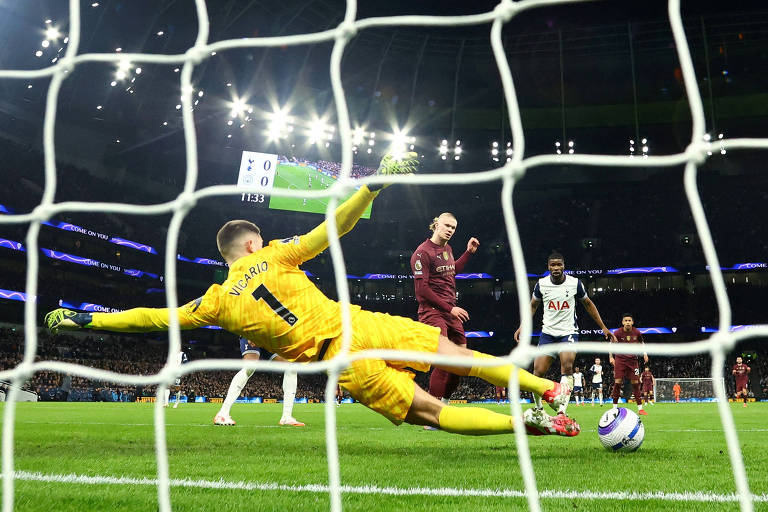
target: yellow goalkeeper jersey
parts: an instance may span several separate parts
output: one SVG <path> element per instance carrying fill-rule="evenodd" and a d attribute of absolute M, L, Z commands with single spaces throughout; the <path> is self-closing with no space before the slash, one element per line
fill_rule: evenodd
<path fill-rule="evenodd" d="M 182 330 L 208 325 L 217 325 L 289 360 L 302 362 L 316 360 L 323 341 L 341 334 L 341 304 L 329 299 L 316 287 L 299 267 L 301 263 L 312 258 L 328 247 L 328 236 L 325 221 L 307 234 L 281 240 L 274 240 L 260 250 L 237 260 L 230 268 L 227 280 L 221 285 L 213 284 L 203 296 L 177 309 L 178 318 Z M 134 332 L 165 330 L 169 324 L 169 310 L 165 308 L 137 308 L 118 313 L 93 313 L 90 328 L 115 331 Z M 376 195 L 364 186 L 335 210 L 337 225 L 340 237 L 351 229 Z M 361 307 L 352 305 L 352 313 L 359 311 Z"/>

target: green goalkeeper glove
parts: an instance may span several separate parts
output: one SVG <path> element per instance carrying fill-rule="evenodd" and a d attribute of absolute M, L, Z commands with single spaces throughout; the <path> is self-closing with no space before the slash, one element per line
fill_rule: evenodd
<path fill-rule="evenodd" d="M 419 163 L 417 159 L 417 153 L 413 152 L 409 152 L 397 158 L 391 154 L 385 155 L 381 161 L 378 169 L 376 175 L 386 175 L 409 174 L 415 172 Z M 390 184 L 369 184 L 368 187 L 370 191 L 377 191 L 387 187 Z"/>
<path fill-rule="evenodd" d="M 75 330 L 89 327 L 92 321 L 92 317 L 91 313 L 79 313 L 66 309 L 60 308 L 46 314 L 44 321 L 51 334 L 56 334 L 61 330 Z"/>

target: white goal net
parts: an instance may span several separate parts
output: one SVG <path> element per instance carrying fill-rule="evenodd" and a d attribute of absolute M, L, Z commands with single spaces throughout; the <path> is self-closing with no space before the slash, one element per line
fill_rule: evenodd
<path fill-rule="evenodd" d="M 478 182 L 500 181 L 504 217 L 511 251 L 522 326 L 521 343 L 508 357 L 485 365 L 514 363 L 525 368 L 544 351 L 531 346 L 532 321 L 528 304 L 529 284 L 512 203 L 514 185 L 528 172 L 535 172 L 544 166 L 573 164 L 611 168 L 685 166 L 684 186 L 706 259 L 719 310 L 719 330 L 708 339 L 682 344 L 665 343 L 625 349 L 629 353 L 681 355 L 709 352 L 712 360 L 712 378 L 722 382 L 725 356 L 741 339 L 768 335 L 768 327 L 730 333 L 731 311 L 718 259 L 697 188 L 697 166 L 705 161 L 708 152 L 703 105 L 681 17 L 679 0 L 669 0 L 668 12 L 692 119 L 689 144 L 683 153 L 635 159 L 616 155 L 539 155 L 526 158 L 524 133 L 516 93 L 501 37 L 504 24 L 522 11 L 565 3 L 576 4 L 579 0 L 503 0 L 489 13 L 463 16 L 403 16 L 356 19 L 356 0 L 347 0 L 344 20 L 336 27 L 320 32 L 287 36 L 209 41 L 209 20 L 205 0 L 195 0 L 199 30 L 194 45 L 182 54 L 78 53 L 81 36 L 80 0 L 69 0 L 69 45 L 56 64 L 39 70 L 0 70 L 0 79 L 24 79 L 49 78 L 44 124 L 45 186 L 41 203 L 32 213 L 0 216 L 0 224 L 28 224 L 26 240 L 26 295 L 33 298 L 38 294 L 39 236 L 41 222 L 64 212 L 101 212 L 146 215 L 172 213 L 165 249 L 165 273 L 168 308 L 178 308 L 176 262 L 178 238 L 183 219 L 201 197 L 238 196 L 244 192 L 243 187 L 221 185 L 196 190 L 198 171 L 196 132 L 192 109 L 192 76 L 194 68 L 214 53 L 246 47 L 265 47 L 334 42 L 329 65 L 342 151 L 342 168 L 338 181 L 330 189 L 309 191 L 273 190 L 273 196 L 328 198 L 327 218 L 335 279 L 343 314 L 343 349 L 330 361 L 301 365 L 299 373 L 328 372 L 326 416 L 328 475 L 331 510 L 341 511 L 341 489 L 336 432 L 336 409 L 332 400 L 340 372 L 353 360 L 369 357 L 470 366 L 476 361 L 400 351 L 373 351 L 349 354 L 351 326 L 349 308 L 350 298 L 344 261 L 332 211 L 356 182 L 350 178 L 353 157 L 350 118 L 341 77 L 341 59 L 351 38 L 360 31 L 377 27 L 486 25 L 502 84 L 513 141 L 513 157 L 504 167 L 470 174 L 426 173 L 392 180 L 413 185 L 441 184 L 467 186 Z M 54 136 L 60 87 L 76 66 L 90 62 L 115 63 L 126 59 L 134 63 L 184 65 L 179 73 L 186 152 L 186 180 L 182 191 L 172 203 L 145 205 L 88 202 L 54 202 L 57 188 L 56 151 Z M 256 370 L 284 371 L 288 365 L 238 360 L 199 360 L 180 367 L 174 357 L 182 345 L 177 318 L 172 314 L 167 365 L 158 374 L 146 376 L 120 374 L 74 364 L 34 359 L 37 352 L 37 303 L 31 299 L 24 304 L 25 342 L 23 359 L 15 368 L 0 372 L 0 378 L 12 381 L 3 415 L 2 442 L 3 512 L 10 512 L 14 506 L 14 442 L 17 390 L 33 373 L 45 370 L 133 385 L 158 385 L 158 397 L 180 375 L 204 370 L 252 368 Z M 714 388 L 724 429 L 740 508 L 744 512 L 754 509 L 733 418 L 721 385 Z M 165 411 L 158 399 L 153 410 L 157 467 L 158 511 L 171 511 L 169 468 L 165 430 Z M 514 434 L 529 510 L 542 510 L 524 428 Z M 768 149 L 768 139 L 724 139 L 721 146 L 729 151 L 751 148 Z M 603 354 L 609 351 L 605 343 L 587 342 L 558 349 Z M 522 410 L 518 400 L 511 400 L 511 412 L 522 425 Z M 511 373 L 510 396 L 520 395 L 517 373 Z M 385 178 L 369 177 L 365 183 L 383 183 Z M 266 193 L 261 187 L 252 187 L 248 192 Z M 546 353 L 558 348 L 548 345 Z"/>
<path fill-rule="evenodd" d="M 725 387 L 724 378 L 717 379 L 711 378 L 656 378 L 654 385 L 654 397 L 657 402 L 672 402 L 676 400 L 674 387 L 679 384 L 679 397 L 680 401 L 692 402 L 699 401 L 712 401 L 717 400 L 719 396 L 725 396 Z"/>

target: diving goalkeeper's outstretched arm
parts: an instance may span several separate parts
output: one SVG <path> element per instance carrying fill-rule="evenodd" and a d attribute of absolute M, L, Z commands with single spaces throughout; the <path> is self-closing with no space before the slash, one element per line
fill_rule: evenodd
<path fill-rule="evenodd" d="M 165 331 L 170 325 L 171 310 L 167 308 L 145 308 L 141 307 L 114 313 L 80 313 L 66 309 L 57 309 L 48 313 L 45 317 L 46 327 L 54 334 L 60 330 L 74 330 L 83 328 L 119 332 L 142 332 Z M 205 295 L 175 310 L 178 317 L 180 328 L 186 330 L 208 325 L 215 325 L 218 307 L 217 294 L 214 289 L 217 285 L 213 285 Z"/>
<path fill-rule="evenodd" d="M 377 196 L 381 189 L 385 188 L 389 185 L 370 185 L 362 187 L 354 194 L 337 208 L 335 212 L 335 218 L 339 237 L 349 232 L 355 225 L 370 204 Z M 329 246 L 329 238 L 327 225 L 325 221 L 301 238 L 301 251 L 297 264 L 313 258 Z M 387 154 L 381 161 L 377 174 L 382 175 L 408 174 L 413 172 L 418 164 L 416 153 L 410 152 L 399 159 Z"/>
<path fill-rule="evenodd" d="M 46 314 L 45 323 L 51 332 L 85 328 L 121 332 L 147 332 L 168 330 L 172 315 L 177 315 L 181 329 L 189 329 L 209 325 L 224 325 L 219 319 L 222 287 L 216 283 L 207 290 L 205 295 L 173 311 L 166 308 L 137 308 L 117 313 L 80 313 L 65 309 L 58 309 Z M 222 256 L 230 267 L 242 258 L 258 253 L 263 247 L 260 229 L 250 221 L 234 220 L 226 223 L 217 233 L 217 245 Z M 296 266 L 314 257 L 329 246 L 327 224 L 324 222 L 310 232 L 295 239 L 295 244 L 286 243 L 292 239 L 285 240 L 276 259 L 282 265 Z M 365 185 L 335 210 L 335 219 L 339 237 L 351 230 L 381 189 L 388 185 Z M 416 153 L 407 153 L 401 159 L 387 155 L 382 159 L 377 174 L 384 175 L 407 174 L 413 172 L 417 164 Z M 230 275 L 227 280 L 233 280 L 233 288 L 244 290 L 251 275 L 244 278 Z M 230 322 L 229 329 L 238 327 Z"/>

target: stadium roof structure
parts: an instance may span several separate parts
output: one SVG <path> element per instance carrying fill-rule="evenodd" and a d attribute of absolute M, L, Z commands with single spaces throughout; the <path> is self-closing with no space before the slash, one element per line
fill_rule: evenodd
<path fill-rule="evenodd" d="M 652 140 L 654 154 L 678 151 L 689 120 L 666 13 L 666 1 L 647 2 L 589 2 L 533 9 L 515 16 L 505 27 L 504 41 L 516 81 L 530 153 L 550 153 L 555 140 L 577 139 L 579 152 L 595 152 L 590 140 L 601 139 L 614 152 L 626 152 L 626 138 L 641 135 Z M 407 126 L 421 150 L 434 152 L 438 139 L 463 140 L 474 148 L 465 158 L 488 164 L 488 144 L 510 139 L 499 76 L 489 47 L 489 25 L 445 28 L 399 27 L 361 30 L 347 47 L 342 72 L 353 121 L 367 129 L 386 132 Z M 201 160 L 221 161 L 222 148 L 258 144 L 263 138 L 266 120 L 277 109 L 289 110 L 298 122 L 309 123 L 316 117 L 335 123 L 328 68 L 331 43 L 290 47 L 227 50 L 201 62 L 194 75 Z M 166 154 L 173 158 L 183 155 L 178 67 L 138 64 L 126 62 L 122 69 L 111 64 L 83 64 L 64 83 L 59 102 L 59 123 L 71 129 L 62 131 L 62 152 L 75 151 L 65 138 L 69 131 L 88 141 L 88 158 L 114 157 L 107 165 L 149 152 Z M 702 75 L 701 83 L 712 127 L 726 126 L 731 137 L 741 128 L 746 132 L 767 114 L 763 67 L 750 65 L 768 49 L 768 10 L 759 2 L 739 2 L 739 10 L 724 10 L 718 2 L 687 2 L 684 6 L 689 40 Z M 182 53 L 193 44 L 197 28 L 194 4 L 172 0 L 133 2 L 109 0 L 82 4 L 83 35 L 80 52 L 115 52 Z M 287 35 L 320 31 L 336 26 L 343 17 L 344 3 L 315 0 L 268 2 L 208 2 L 212 41 L 240 37 Z M 0 67 L 26 70 L 51 65 L 66 47 L 67 2 L 51 1 L 33 4 L 12 0 L 0 4 Z M 39 139 L 47 81 L 0 80 L 0 130 L 17 138 Z M 406 14 L 458 15 L 491 10 L 496 2 L 361 2 L 357 18 Z M 251 113 L 229 124 L 230 107 L 240 100 Z M 626 134 L 605 141 L 600 133 Z M 338 144 L 331 145 L 328 154 L 338 156 Z M 48 38 L 52 26 L 61 36 Z"/>

